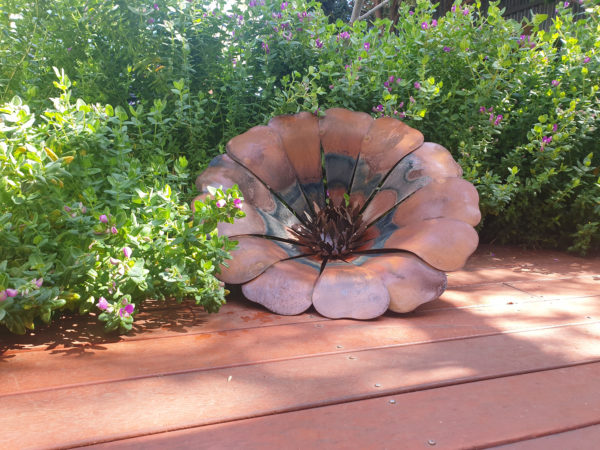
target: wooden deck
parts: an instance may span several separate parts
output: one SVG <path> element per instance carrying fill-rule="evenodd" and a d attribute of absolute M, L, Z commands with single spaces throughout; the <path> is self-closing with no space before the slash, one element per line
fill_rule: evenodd
<path fill-rule="evenodd" d="M 449 274 L 449 289 L 437 300 L 405 315 L 390 313 L 373 321 L 327 320 L 311 310 L 301 316 L 278 317 L 240 298 L 231 300 L 218 314 L 208 315 L 193 305 L 151 305 L 139 314 L 135 332 L 126 337 L 106 336 L 92 318 L 66 317 L 28 336 L 13 336 L 0 330 L 0 449 L 76 447 L 135 448 L 280 449 L 284 448 L 435 449 L 478 448 L 504 445 L 509 449 L 598 449 L 600 440 L 600 258 L 579 258 L 559 252 L 530 252 L 511 248 L 481 247 L 464 270 Z"/>

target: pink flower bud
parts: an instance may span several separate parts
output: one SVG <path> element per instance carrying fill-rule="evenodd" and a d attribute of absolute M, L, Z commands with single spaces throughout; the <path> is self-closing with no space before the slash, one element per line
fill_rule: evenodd
<path fill-rule="evenodd" d="M 111 257 L 110 259 L 109 257 L 109 262 L 113 265 L 117 265 L 121 262 L 119 260 Z"/>
<path fill-rule="evenodd" d="M 111 233 L 113 234 L 117 234 L 118 232 L 117 228 L 114 226 L 112 226 L 111 229 Z"/>
<path fill-rule="evenodd" d="M 107 301 L 104 297 L 100 297 L 98 302 L 96 305 L 99 309 L 104 310 L 106 310 L 107 309 L 109 305 Z"/>
<path fill-rule="evenodd" d="M 242 201 L 240 199 L 236 198 L 233 202 L 234 203 L 234 207 L 240 209 L 242 208 Z"/>
<path fill-rule="evenodd" d="M 221 200 L 217 200 L 216 205 L 219 208 L 221 208 L 225 206 L 226 205 L 226 201 L 223 199 L 219 199 Z"/>
<path fill-rule="evenodd" d="M 104 214 L 103 214 L 99 216 L 99 221 L 102 223 L 108 223 L 108 217 Z"/>
<path fill-rule="evenodd" d="M 122 250 L 125 257 L 128 258 L 130 257 L 132 253 L 132 249 L 128 247 L 124 247 Z"/>
<path fill-rule="evenodd" d="M 1 291 L 0 292 L 0 301 L 5 301 L 7 297 L 7 295 L 5 290 Z"/>
<path fill-rule="evenodd" d="M 64 208 L 64 209 L 66 212 L 70 212 L 71 210 L 71 208 L 70 207 L 65 205 Z"/>
<path fill-rule="evenodd" d="M 41 288 L 41 287 L 43 283 L 43 278 L 39 278 L 39 279 L 34 280 L 35 285 L 39 288 Z"/>
<path fill-rule="evenodd" d="M 14 289 L 7 288 L 5 291 L 6 295 L 9 297 L 16 297 L 18 294 L 18 290 Z"/>

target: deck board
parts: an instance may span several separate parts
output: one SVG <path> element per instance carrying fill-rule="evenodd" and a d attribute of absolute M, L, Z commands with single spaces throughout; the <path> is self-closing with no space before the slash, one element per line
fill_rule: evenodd
<path fill-rule="evenodd" d="M 481 384 L 536 379 L 541 383 L 554 383 L 550 373 L 587 377 L 589 391 L 600 391 L 600 258 L 581 258 L 557 252 L 531 252 L 505 247 L 481 247 L 463 270 L 449 275 L 449 287 L 442 297 L 408 314 L 389 313 L 372 321 L 328 320 L 312 310 L 298 316 L 276 316 L 236 295 L 218 314 L 208 315 L 193 304 L 164 304 L 152 301 L 140 312 L 134 332 L 124 337 L 106 335 L 91 317 L 65 317 L 50 326 L 19 338 L 0 330 L 0 417 L 4 430 L 0 448 L 61 448 L 99 443 L 131 449 L 168 443 L 171 448 L 228 448 L 203 445 L 207 436 L 237 435 L 243 436 L 247 422 L 254 424 L 244 448 L 270 448 L 267 430 L 281 418 L 301 414 L 316 420 L 325 408 L 368 408 L 390 395 L 414 409 L 411 396 L 435 391 L 444 394 L 451 389 L 475 393 Z M 492 420 L 488 434 L 467 433 L 463 444 L 444 438 L 434 448 L 461 448 L 465 442 L 527 444 L 545 435 L 556 440 L 581 439 L 568 431 L 594 424 L 581 414 L 560 424 L 547 418 L 535 424 L 536 433 L 509 432 Z M 304 448 L 354 442 L 340 435 L 343 423 L 328 434 L 298 428 Z M 425 415 L 405 421 L 382 422 L 378 429 L 382 436 L 411 433 L 410 427 L 428 427 L 431 419 Z M 575 389 L 571 398 L 548 389 L 544 400 L 549 408 L 570 408 L 583 395 Z M 364 412 L 343 419 L 361 425 Z M 444 425 L 441 437 L 463 431 Z M 110 427 L 98 427 L 99 418 L 109 417 Z M 372 448 L 387 447 L 372 440 Z"/>
<path fill-rule="evenodd" d="M 589 390 L 586 383 L 589 379 L 600 376 L 600 363 L 495 379 L 366 400 L 288 413 L 219 424 L 123 441 L 94 447 L 118 449 L 196 448 L 245 449 L 277 448 L 362 449 L 400 448 L 405 449 L 430 448 L 448 449 L 483 448 L 536 437 L 557 430 L 567 430 L 600 422 L 600 390 Z M 563 447 L 540 447 L 546 449 L 553 448 L 572 449 L 567 445 Z M 562 408 L 557 408 L 557 402 L 561 402 Z"/>

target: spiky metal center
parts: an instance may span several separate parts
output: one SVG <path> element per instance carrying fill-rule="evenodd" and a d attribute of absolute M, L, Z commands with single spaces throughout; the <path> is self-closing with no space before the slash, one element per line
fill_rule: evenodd
<path fill-rule="evenodd" d="M 364 232 L 366 228 L 359 207 L 350 207 L 344 204 L 336 206 L 328 203 L 325 208 L 321 209 L 314 204 L 315 215 L 306 214 L 307 220 L 305 225 L 299 224 L 294 225 L 290 228 L 292 233 L 296 238 L 299 244 L 309 247 L 311 251 L 323 259 L 344 259 L 361 245 Z"/>

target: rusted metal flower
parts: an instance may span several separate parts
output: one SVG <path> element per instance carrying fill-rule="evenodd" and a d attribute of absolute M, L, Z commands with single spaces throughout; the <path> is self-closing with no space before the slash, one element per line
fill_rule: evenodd
<path fill-rule="evenodd" d="M 461 268 L 479 243 L 474 227 L 479 221 L 478 195 L 473 185 L 461 178 L 462 170 L 447 150 L 438 144 L 426 143 L 420 132 L 393 118 L 374 119 L 367 114 L 340 109 L 329 109 L 321 119 L 307 112 L 273 118 L 267 126 L 255 127 L 228 142 L 226 154 L 216 157 L 196 181 L 197 188 L 206 196 L 208 186 L 230 187 L 236 183 L 244 195 L 243 210 L 247 215 L 233 224 L 219 224 L 219 232 L 238 241 L 239 245 L 218 277 L 226 283 L 241 284 L 245 296 L 276 313 L 288 315 L 301 313 L 313 305 L 320 314 L 333 318 L 371 319 L 388 310 L 407 313 L 423 303 L 439 297 L 446 287 L 446 272 Z"/>

